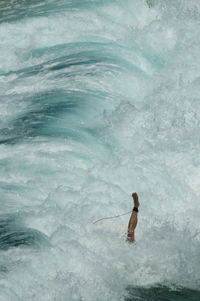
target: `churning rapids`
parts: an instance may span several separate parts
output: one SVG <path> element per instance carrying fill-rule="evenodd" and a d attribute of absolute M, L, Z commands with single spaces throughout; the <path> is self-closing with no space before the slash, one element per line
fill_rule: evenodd
<path fill-rule="evenodd" d="M 195 0 L 1 0 L 0 7 L 0 208 L 0 301 L 98 301 L 141 300 L 200 301 L 200 229 L 199 225 L 200 207 L 200 19 L 200 2 Z M 139 193 L 141 205 L 135 245 L 125 243 L 128 216 L 92 224 L 98 218 L 120 214 L 132 209 L 131 194 L 134 190 Z"/>

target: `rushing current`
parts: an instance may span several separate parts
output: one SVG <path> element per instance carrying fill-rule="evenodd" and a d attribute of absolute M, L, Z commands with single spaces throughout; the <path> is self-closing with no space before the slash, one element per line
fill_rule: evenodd
<path fill-rule="evenodd" d="M 200 293 L 200 111 L 200 2 L 195 0 L 15 0 L 0 0 L 0 7 L 0 301 L 132 301 L 136 300 L 147 301 L 200 301 Z M 122 214 L 132 209 L 132 191 L 138 192 L 141 204 L 135 244 L 126 243 L 126 233 L 129 215 L 93 223 L 97 219 Z"/>

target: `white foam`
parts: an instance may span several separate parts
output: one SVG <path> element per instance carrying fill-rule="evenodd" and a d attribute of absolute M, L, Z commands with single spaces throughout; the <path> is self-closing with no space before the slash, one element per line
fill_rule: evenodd
<path fill-rule="evenodd" d="M 198 289 L 199 273 L 199 171 L 199 48 L 199 24 L 195 16 L 194 1 L 156 1 L 154 8 L 149 9 L 144 0 L 113 3 L 95 8 L 68 10 L 45 17 L 26 18 L 9 24 L 0 24 L 1 55 L 2 59 L 1 72 L 9 72 L 45 63 L 42 71 L 26 77 L 25 72 L 1 76 L 1 94 L 5 101 L 1 105 L 1 129 L 5 128 L 28 113 L 38 111 L 46 104 L 39 101 L 35 103 L 36 96 L 49 91 L 60 91 L 84 94 L 84 99 L 74 111 L 68 112 L 63 111 L 49 119 L 40 129 L 44 135 L 14 144 L 0 145 L 1 168 L 0 172 L 2 213 L 24 212 L 26 226 L 31 227 L 48 235 L 52 247 L 39 250 L 17 248 L 4 251 L 4 264 L 9 266 L 7 276 L 0 279 L 1 290 L 0 295 L 1 300 L 68 300 L 123 300 L 127 285 L 154 285 L 158 283 L 166 283 Z M 72 78 L 65 77 L 60 70 L 48 71 L 57 65 L 52 60 L 68 54 L 66 48 L 59 50 L 59 46 L 70 42 L 107 42 L 111 54 L 115 61 L 71 67 L 65 69 L 66 74 L 73 74 Z M 117 215 L 132 209 L 131 193 L 134 189 L 139 193 L 141 204 L 135 245 L 125 243 L 128 216 L 94 225 L 92 221 L 102 217 Z M 64 133 L 71 129 L 77 135 L 56 137 L 58 131 Z M 58 49 L 48 53 L 47 49 L 57 45 Z M 43 133 L 55 133 L 53 139 Z M 50 100 L 52 104 L 56 104 L 57 98 L 55 93 L 55 98 Z M 31 55 L 35 50 L 42 54 Z M 188 19 L 187 27 L 183 16 Z M 13 265 L 7 265 L 12 258 Z"/>

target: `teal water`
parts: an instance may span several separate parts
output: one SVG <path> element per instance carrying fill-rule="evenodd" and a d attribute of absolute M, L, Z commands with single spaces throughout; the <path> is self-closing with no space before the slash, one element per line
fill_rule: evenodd
<path fill-rule="evenodd" d="M 69 0 L 2 0 L 0 4 L 0 236 L 0 300 L 101 301 L 135 300 L 152 301 L 162 300 L 175 301 L 200 301 L 200 237 L 199 233 L 200 195 L 200 141 L 199 137 L 200 111 L 199 30 L 200 4 L 195 0 L 122 0 L 115 1 Z M 138 191 L 141 204 L 135 244 L 130 246 L 125 241 L 128 216 L 92 224 L 95 220 L 107 216 L 117 215 L 132 210 L 132 201 L 130 196 L 133 191 Z"/>

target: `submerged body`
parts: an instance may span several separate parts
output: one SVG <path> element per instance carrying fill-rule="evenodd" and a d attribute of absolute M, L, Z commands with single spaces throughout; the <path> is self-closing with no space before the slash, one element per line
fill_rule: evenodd
<path fill-rule="evenodd" d="M 137 193 L 133 193 L 132 196 L 132 197 L 134 201 L 134 207 L 132 213 L 130 217 L 128 226 L 127 241 L 131 242 L 130 243 L 134 242 L 135 238 L 135 229 L 137 225 L 138 214 L 139 202 Z"/>

